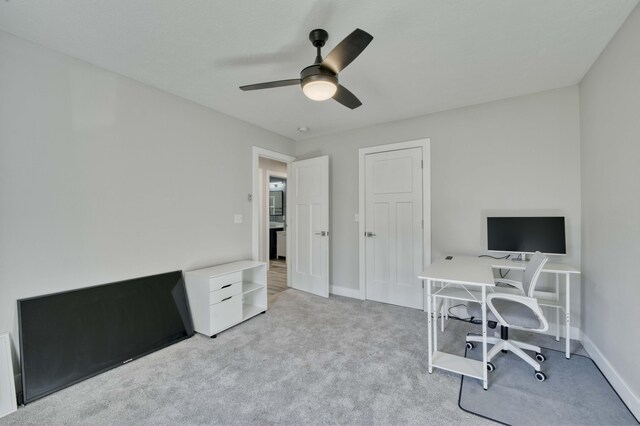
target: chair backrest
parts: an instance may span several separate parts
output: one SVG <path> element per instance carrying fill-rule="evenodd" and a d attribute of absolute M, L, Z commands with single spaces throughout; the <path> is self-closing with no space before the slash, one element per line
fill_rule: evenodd
<path fill-rule="evenodd" d="M 545 255 L 540 252 L 536 251 L 528 263 L 524 272 L 523 281 L 522 280 L 524 294 L 529 297 L 533 297 L 533 293 L 537 282 L 542 270 L 548 259 Z"/>

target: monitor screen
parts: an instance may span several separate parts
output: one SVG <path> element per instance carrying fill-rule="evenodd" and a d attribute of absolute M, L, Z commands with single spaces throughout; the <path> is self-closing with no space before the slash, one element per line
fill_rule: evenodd
<path fill-rule="evenodd" d="M 194 334 L 181 270 L 162 274 L 19 300 L 18 309 L 20 328 L 21 360 L 24 402 L 27 403 L 67 386 L 189 337 Z"/>
<path fill-rule="evenodd" d="M 487 217 L 487 231 L 488 251 L 531 253 L 538 251 L 547 254 L 566 254 L 565 231 L 565 219 L 561 216 L 556 217 Z"/>

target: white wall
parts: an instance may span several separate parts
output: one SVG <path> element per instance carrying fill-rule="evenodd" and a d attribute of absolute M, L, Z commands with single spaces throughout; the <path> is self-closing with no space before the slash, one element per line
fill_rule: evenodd
<path fill-rule="evenodd" d="M 580 84 L 580 95 L 582 174 L 582 245 L 584 324 L 585 346 L 606 374 L 615 370 L 622 379 L 616 383 L 613 374 L 607 374 L 636 416 L 640 418 L 640 335 L 637 324 L 640 298 L 640 274 L 636 264 L 640 258 L 640 6 L 636 8 L 632 13 Z"/>
<path fill-rule="evenodd" d="M 322 155 L 331 155 L 331 282 L 336 287 L 358 288 L 358 226 L 353 217 L 358 211 L 358 148 L 429 137 L 431 141 L 432 217 L 432 256 L 437 259 L 447 253 L 482 254 L 486 247 L 486 216 L 493 214 L 556 214 L 566 216 L 568 256 L 562 260 L 580 267 L 580 173 L 578 88 L 574 86 L 561 89 L 459 109 L 314 139 L 298 143 L 296 152 L 298 159 Z M 576 287 L 573 325 L 579 326 L 580 293 Z"/>
<path fill-rule="evenodd" d="M 16 299 L 179 269 L 190 269 L 252 256 L 251 205 L 247 196 L 252 190 L 252 144 L 291 155 L 295 149 L 292 141 L 185 100 L 4 33 L 0 32 L 0 220 L 0 332 L 9 331 L 17 344 Z M 233 225 L 233 214 L 244 214 L 244 224 Z"/>

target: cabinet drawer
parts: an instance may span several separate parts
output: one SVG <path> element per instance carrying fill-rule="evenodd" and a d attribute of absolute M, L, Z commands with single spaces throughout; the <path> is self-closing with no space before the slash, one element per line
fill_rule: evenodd
<path fill-rule="evenodd" d="M 216 304 L 220 302 L 224 299 L 230 296 L 239 295 L 242 291 L 242 282 L 237 282 L 233 284 L 228 284 L 223 288 L 219 290 L 210 292 L 209 295 L 209 304 L 211 305 Z"/>
<path fill-rule="evenodd" d="M 214 334 L 235 324 L 242 320 L 242 294 L 231 296 L 231 297 L 214 305 L 210 305 L 210 331 Z"/>
<path fill-rule="evenodd" d="M 210 278 L 209 283 L 209 291 L 215 291 L 221 289 L 224 285 L 240 282 L 242 281 L 242 272 L 240 271 L 212 278 Z"/>

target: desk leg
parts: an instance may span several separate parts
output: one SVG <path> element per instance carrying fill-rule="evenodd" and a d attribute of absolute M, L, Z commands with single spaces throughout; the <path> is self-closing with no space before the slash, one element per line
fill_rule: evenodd
<path fill-rule="evenodd" d="M 441 322 L 441 332 L 444 332 L 444 323 L 445 317 L 446 301 L 449 299 L 443 298 L 441 301 L 441 308 L 440 312 Z M 441 288 L 444 287 L 444 283 L 441 283 Z"/>
<path fill-rule="evenodd" d="M 439 312 L 438 308 L 438 304 L 437 297 L 433 296 L 433 305 L 432 314 L 434 318 L 433 321 L 433 351 L 436 352 L 438 351 L 438 320 L 437 322 Z"/>
<path fill-rule="evenodd" d="M 555 337 L 556 341 L 560 341 L 560 309 L 561 308 L 557 307 L 555 308 L 556 314 L 556 335 Z M 555 281 L 555 296 L 556 302 L 559 302 L 560 298 L 559 293 L 559 284 L 560 274 L 556 273 L 555 276 L 556 280 Z"/>
<path fill-rule="evenodd" d="M 431 292 L 431 288 L 432 280 L 426 280 L 426 285 L 427 293 L 426 291 L 427 296 L 426 303 L 428 322 L 428 372 L 432 373 L 433 369 L 432 362 L 433 353 L 432 352 L 432 315 L 431 311 L 432 307 Z"/>
<path fill-rule="evenodd" d="M 482 285 L 482 301 L 481 305 L 482 311 L 482 340 L 483 372 L 483 387 L 486 391 L 488 388 L 488 382 L 487 357 L 487 324 L 486 301 L 486 286 Z"/>
<path fill-rule="evenodd" d="M 566 330 L 565 334 L 566 344 L 566 353 L 565 355 L 568 360 L 570 357 L 570 351 L 571 329 L 570 323 L 571 321 L 571 315 L 570 304 L 571 300 L 570 295 L 570 274 L 566 272 L 565 277 L 566 289 L 565 293 L 566 301 L 565 313 L 566 317 Z"/>

